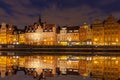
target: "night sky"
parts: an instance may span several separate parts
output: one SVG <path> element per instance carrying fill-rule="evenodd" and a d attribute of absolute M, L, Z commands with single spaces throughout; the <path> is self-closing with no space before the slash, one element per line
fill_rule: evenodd
<path fill-rule="evenodd" d="M 120 17 L 120 0 L 0 0 L 0 23 L 3 22 L 4 22 L 16 25 L 20 28 L 23 28 L 24 26 L 32 24 L 38 20 L 38 16 L 41 15 L 42 19 L 43 22 L 52 23 L 59 25 L 80 25 L 84 23 L 85 22 L 89 24 L 90 24 L 94 21 L 92 20 L 98 19 L 103 20 L 108 16 L 112 14 L 115 18 L 119 19 Z"/>

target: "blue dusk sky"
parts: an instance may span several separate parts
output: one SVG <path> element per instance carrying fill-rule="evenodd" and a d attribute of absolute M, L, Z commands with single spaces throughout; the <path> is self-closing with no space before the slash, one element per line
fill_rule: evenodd
<path fill-rule="evenodd" d="M 90 24 L 94 21 L 92 20 L 98 19 L 103 20 L 108 16 L 112 14 L 116 19 L 119 19 L 120 17 L 120 0 L 0 0 L 0 23 L 5 22 L 11 24 L 17 25 L 19 27 L 17 28 L 22 28 L 27 25 L 33 24 L 35 21 L 36 23 L 40 14 L 42 18 L 43 23 L 45 21 L 48 23 L 53 23 L 59 25 L 80 25 L 84 23 L 85 22 L 89 24 Z"/>

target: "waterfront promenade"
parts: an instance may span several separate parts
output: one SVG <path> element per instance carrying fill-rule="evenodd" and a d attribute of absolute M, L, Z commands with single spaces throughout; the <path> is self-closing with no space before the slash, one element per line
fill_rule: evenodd
<path fill-rule="evenodd" d="M 88 56 L 92 56 L 96 55 L 105 56 L 110 55 L 108 56 L 113 55 L 111 56 L 115 55 L 119 56 L 120 54 L 120 46 L 95 46 L 89 45 L 73 46 L 55 46 L 57 45 L 53 46 L 39 46 L 23 45 L 0 45 L 0 55 L 3 55 L 8 56 L 6 55 L 10 56 L 8 55 L 12 56 L 16 55 L 21 56 L 25 56 L 34 54 L 35 55 L 75 55 Z"/>

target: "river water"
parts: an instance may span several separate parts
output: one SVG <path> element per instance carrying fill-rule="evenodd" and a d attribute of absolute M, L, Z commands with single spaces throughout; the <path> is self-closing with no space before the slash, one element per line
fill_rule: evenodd
<path fill-rule="evenodd" d="M 91 56 L 82 56 L 76 55 L 78 56 L 72 55 L 40 55 L 22 56 L 13 56 L 9 55 L 11 56 L 0 56 L 0 67 L 1 77 L 3 77 L 13 75 L 17 72 L 15 71 L 21 71 L 21 70 L 25 72 L 25 74 L 31 75 L 37 77 L 37 75 L 39 75 L 43 72 L 47 73 L 46 74 L 46 76 L 53 76 L 57 74 L 64 75 L 81 75 L 85 77 L 90 77 L 95 79 L 108 80 L 115 80 L 119 78 L 120 78 L 120 57 L 118 56 L 97 56 L 99 55 Z"/>

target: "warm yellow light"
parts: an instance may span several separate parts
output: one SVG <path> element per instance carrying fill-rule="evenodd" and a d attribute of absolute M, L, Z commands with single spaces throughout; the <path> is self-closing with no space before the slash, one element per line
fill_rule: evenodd
<path fill-rule="evenodd" d="M 70 61 L 69 59 L 68 64 L 71 64 L 71 60 Z"/>
<path fill-rule="evenodd" d="M 94 41 L 97 41 L 97 38 L 95 38 Z"/>
<path fill-rule="evenodd" d="M 52 63 L 52 61 L 49 62 Z"/>
<path fill-rule="evenodd" d="M 93 62 L 96 64 L 99 62 L 95 61 Z"/>
<path fill-rule="evenodd" d="M 46 41 L 46 39 L 43 40 Z"/>
<path fill-rule="evenodd" d="M 117 57 L 113 57 L 112 60 L 115 60 L 116 58 Z"/>
<path fill-rule="evenodd" d="M 118 64 L 118 61 L 115 61 L 115 64 Z"/>
<path fill-rule="evenodd" d="M 116 42 L 118 42 L 118 39 L 116 39 Z"/>
<path fill-rule="evenodd" d="M 42 60 L 45 62 L 46 62 L 46 60 Z"/>
<path fill-rule="evenodd" d="M 67 40 L 71 41 L 71 37 Z"/>
<path fill-rule="evenodd" d="M 52 36 L 51 39 L 52 40 L 53 40 Z"/>
<path fill-rule="evenodd" d="M 13 62 L 16 62 L 16 60 L 13 60 Z"/>
<path fill-rule="evenodd" d="M 60 59 L 65 60 L 67 60 L 68 57 L 66 56 L 61 56 Z"/>

